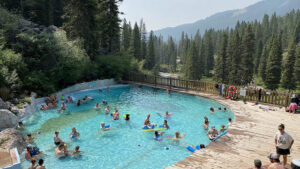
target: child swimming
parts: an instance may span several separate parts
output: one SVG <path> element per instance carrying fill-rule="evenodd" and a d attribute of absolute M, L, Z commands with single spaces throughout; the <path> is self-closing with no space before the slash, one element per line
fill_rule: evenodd
<path fill-rule="evenodd" d="M 158 133 L 160 132 L 156 131 L 155 131 L 154 135 L 155 133 L 154 139 L 157 141 L 162 141 L 164 132 Z"/>
<path fill-rule="evenodd" d="M 105 109 L 106 114 L 109 114 L 110 110 L 110 106 L 107 106 Z"/>
<path fill-rule="evenodd" d="M 164 120 L 164 122 L 162 126 L 163 127 L 167 129 L 170 129 L 169 124 L 168 126 L 167 120 Z"/>
<path fill-rule="evenodd" d="M 75 126 L 74 128 L 73 126 L 72 131 L 69 135 L 70 137 L 74 139 L 75 138 L 79 138 L 80 137 L 80 133 L 77 131 L 76 130 Z"/>
<path fill-rule="evenodd" d="M 209 126 L 209 122 L 207 117 L 205 116 L 204 118 L 205 120 L 203 124 L 203 127 L 207 130 Z"/>
<path fill-rule="evenodd" d="M 99 110 L 100 108 L 99 103 L 96 103 L 95 107 L 94 108 L 94 109 Z"/>
<path fill-rule="evenodd" d="M 225 125 L 223 124 L 222 123 L 221 127 L 222 128 L 218 131 L 222 133 L 226 131 Z"/>
<path fill-rule="evenodd" d="M 113 114 L 113 120 L 119 120 L 119 113 L 117 108 L 115 108 L 115 112 Z"/>
<path fill-rule="evenodd" d="M 100 126 L 100 130 L 105 130 L 103 131 L 110 130 L 109 125 L 106 126 L 104 122 L 101 122 Z"/>

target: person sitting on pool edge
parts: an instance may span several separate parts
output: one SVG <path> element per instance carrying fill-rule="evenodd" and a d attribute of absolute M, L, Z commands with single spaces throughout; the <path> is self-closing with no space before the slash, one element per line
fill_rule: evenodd
<path fill-rule="evenodd" d="M 106 126 L 104 122 L 101 122 L 100 126 L 100 130 L 105 130 L 103 131 L 108 130 L 110 130 L 109 126 L 108 128 L 109 125 Z"/>
<path fill-rule="evenodd" d="M 209 125 L 209 121 L 207 117 L 205 115 L 204 119 L 205 119 L 203 126 L 205 129 L 206 131 L 208 129 Z"/>
<path fill-rule="evenodd" d="M 212 140 L 218 137 L 218 132 L 215 128 L 215 126 L 212 126 L 210 130 L 207 132 L 207 136 L 208 136 L 210 140 Z"/>
<path fill-rule="evenodd" d="M 174 137 L 167 137 L 170 139 L 177 141 L 179 141 L 179 139 L 184 139 L 185 135 L 185 134 L 182 136 L 180 136 L 180 132 L 176 132 Z"/>
<path fill-rule="evenodd" d="M 163 134 L 166 132 L 160 132 L 160 133 L 157 131 L 155 131 L 155 134 L 154 139 L 157 141 L 162 141 L 163 137 Z"/>
<path fill-rule="evenodd" d="M 55 131 L 54 142 L 55 145 L 57 146 L 61 144 L 62 143 L 64 142 L 58 137 L 59 133 L 59 131 Z"/>
<path fill-rule="evenodd" d="M 69 135 L 70 137 L 74 139 L 75 138 L 79 138 L 80 137 L 80 133 L 77 131 L 76 130 L 75 126 L 74 128 L 73 126 L 72 131 Z"/>

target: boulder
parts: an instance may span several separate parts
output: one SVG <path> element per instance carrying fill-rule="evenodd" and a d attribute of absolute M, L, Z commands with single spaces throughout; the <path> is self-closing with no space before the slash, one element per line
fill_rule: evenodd
<path fill-rule="evenodd" d="M 0 109 L 0 130 L 2 129 L 11 128 L 16 126 L 18 122 L 18 120 L 17 116 L 13 114 L 13 113 L 8 110 L 4 109 Z"/>
<path fill-rule="evenodd" d="M 19 104 L 19 100 L 16 98 L 12 98 L 14 99 L 10 100 L 11 103 L 15 105 Z"/>
<path fill-rule="evenodd" d="M 9 107 L 0 97 L 0 109 L 8 109 Z"/>
<path fill-rule="evenodd" d="M 12 106 L 10 109 L 11 112 L 17 116 L 19 112 L 19 108 L 16 106 Z"/>
<path fill-rule="evenodd" d="M 8 150 L 16 147 L 18 150 L 19 154 L 21 154 L 24 149 L 25 149 L 27 145 L 25 139 L 22 134 L 22 133 L 15 129 L 9 128 L 10 129 L 6 129 L 0 132 L 0 150 L 4 150 L 6 151 Z"/>

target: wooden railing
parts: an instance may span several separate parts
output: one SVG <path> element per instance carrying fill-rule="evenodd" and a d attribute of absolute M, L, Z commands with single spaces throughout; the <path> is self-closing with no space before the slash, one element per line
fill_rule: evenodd
<path fill-rule="evenodd" d="M 166 87 L 171 89 L 175 88 L 198 91 L 206 93 L 216 94 L 220 94 L 220 90 L 216 88 L 216 84 L 210 82 L 206 82 L 193 80 L 186 80 L 182 79 L 170 78 L 158 76 L 140 74 L 132 73 L 128 75 L 126 80 L 134 82 L 146 83 L 157 86 L 161 86 Z M 236 91 L 233 96 L 239 98 L 244 99 L 248 101 L 255 101 L 271 104 L 283 106 L 289 106 L 292 94 L 290 93 L 279 92 L 266 90 L 262 90 L 260 100 L 259 97 L 259 89 L 252 88 L 248 88 L 246 92 L 246 96 L 240 96 L 240 90 L 241 88 L 236 86 Z M 231 94 L 228 91 L 229 86 L 225 84 L 225 89 L 223 93 L 223 97 L 226 97 Z"/>

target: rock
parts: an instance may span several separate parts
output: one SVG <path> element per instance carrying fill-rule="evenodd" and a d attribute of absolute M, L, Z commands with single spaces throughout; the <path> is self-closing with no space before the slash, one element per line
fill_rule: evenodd
<path fill-rule="evenodd" d="M 15 105 L 19 104 L 19 100 L 17 98 L 13 98 L 10 102 Z"/>
<path fill-rule="evenodd" d="M 16 126 L 18 122 L 18 120 L 17 116 L 13 114 L 13 113 L 6 109 L 0 109 L 0 130 L 8 128 L 11 128 Z"/>
<path fill-rule="evenodd" d="M 0 109 L 8 109 L 9 107 L 0 97 Z"/>
<path fill-rule="evenodd" d="M 16 106 L 12 106 L 10 109 L 11 112 L 17 116 L 19 112 L 19 108 Z"/>
<path fill-rule="evenodd" d="M 6 151 L 8 150 L 16 147 L 18 150 L 19 154 L 21 154 L 24 149 L 25 149 L 27 145 L 25 139 L 22 134 L 22 133 L 15 129 L 9 128 L 10 129 L 6 129 L 0 132 L 0 150 L 4 150 Z"/>
<path fill-rule="evenodd" d="M 51 33 L 56 31 L 60 28 L 55 27 L 57 26 L 52 25 L 47 28 L 47 32 L 50 32 Z"/>

